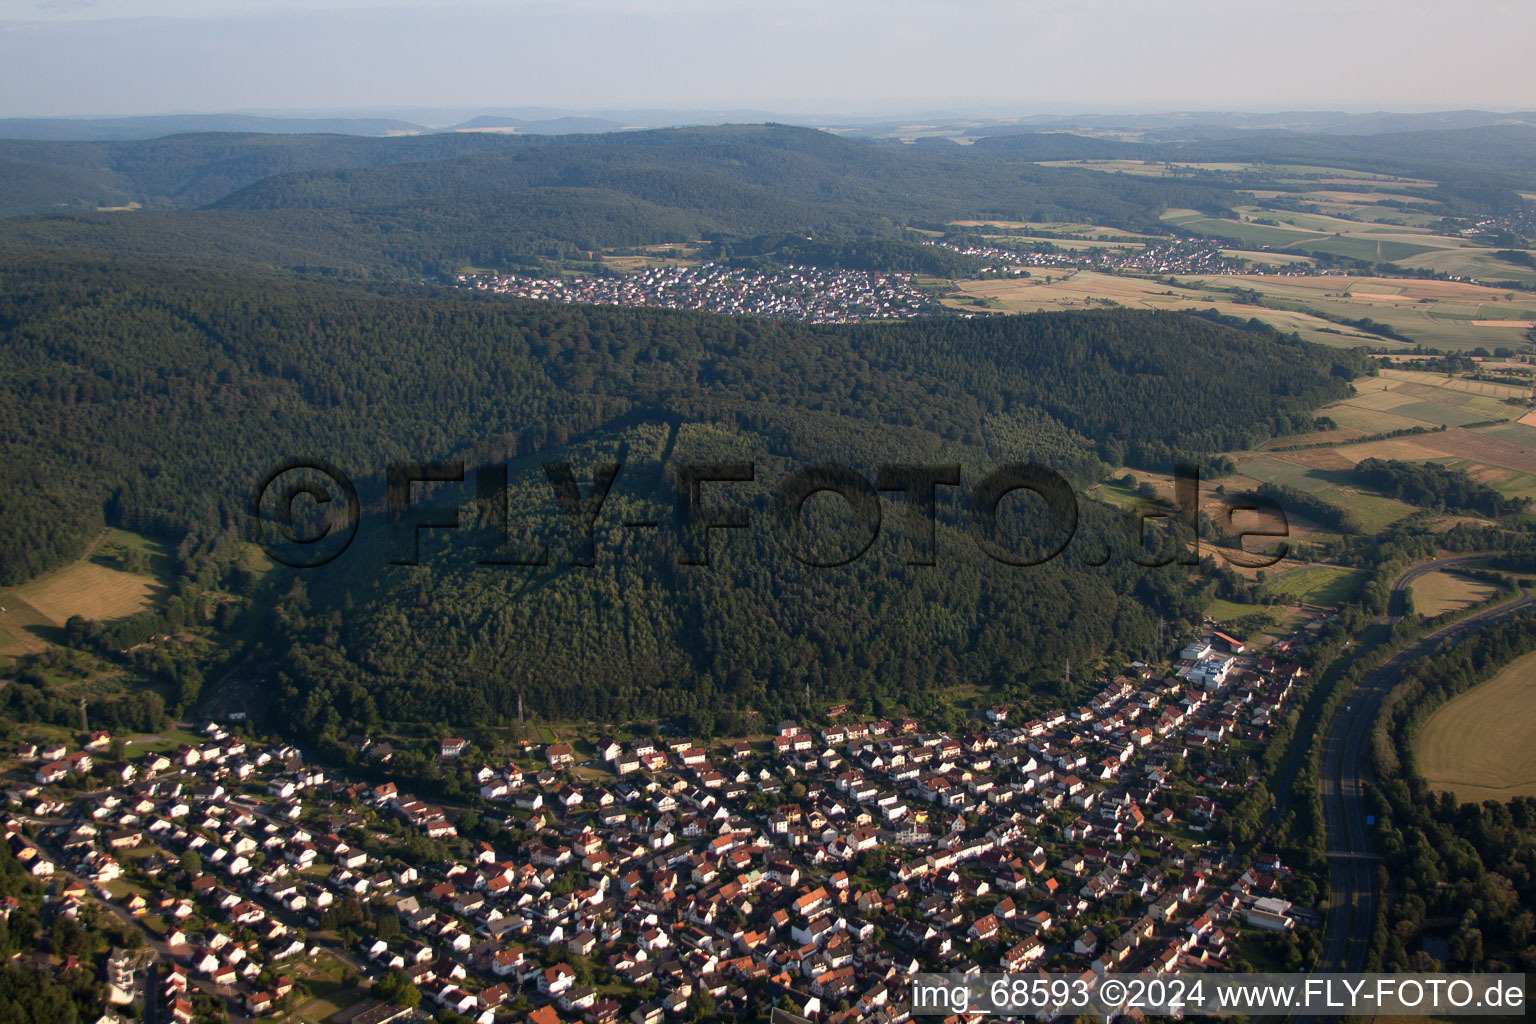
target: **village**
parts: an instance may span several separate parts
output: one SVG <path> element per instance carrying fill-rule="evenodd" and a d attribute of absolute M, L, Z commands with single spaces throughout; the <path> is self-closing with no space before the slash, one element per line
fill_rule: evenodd
<path fill-rule="evenodd" d="M 1058 268 L 1124 271 L 1140 274 L 1239 275 L 1325 276 L 1343 274 L 1341 270 L 1327 268 L 1305 261 L 1270 267 L 1252 264 L 1246 260 L 1226 255 L 1218 248 L 1199 240 L 1179 239 L 1138 248 L 1057 248 L 1046 243 L 1035 249 L 1017 249 L 985 244 L 932 241 L 927 244 L 963 255 L 984 259 L 993 262 L 979 272 L 1027 277 L 1030 268 Z"/>
<path fill-rule="evenodd" d="M 912 275 L 792 266 L 770 272 L 733 268 L 711 262 L 696 266 L 657 267 L 624 276 L 535 277 L 512 275 L 457 275 L 458 285 L 501 295 L 560 302 L 696 310 L 725 314 L 783 318 L 815 323 L 848 323 L 876 319 L 906 319 L 942 313 L 942 308 L 914 285 Z"/>
<path fill-rule="evenodd" d="M 148 1021 L 290 1019 L 305 973 L 328 961 L 351 977 L 358 999 L 339 1020 L 367 1024 L 422 1019 L 445 1008 L 477 1022 L 652 1024 L 740 1015 L 768 1003 L 809 1021 L 908 1020 L 908 985 L 916 971 L 1107 972 L 1229 969 L 1250 936 L 1293 935 L 1317 923 L 1315 889 L 1273 854 L 1213 842 L 1210 835 L 1255 780 L 1239 751 L 1261 743 L 1296 700 L 1306 672 L 1212 628 L 1187 643 L 1163 671 L 1136 662 L 1106 681 L 1090 701 L 1029 717 L 995 704 L 951 736 L 907 718 L 866 721 L 835 705 L 818 728 L 783 721 L 769 739 L 700 745 L 683 736 L 596 738 L 588 755 L 562 743 L 522 747 L 512 758 L 472 763 L 481 809 L 430 804 L 386 781 L 356 781 L 314 764 L 290 745 L 254 745 L 210 722 L 202 742 L 119 762 L 104 756 L 112 738 L 97 732 L 81 750 L 25 744 L 15 752 L 5 830 L 14 858 L 49 887 L 49 913 L 73 916 L 95 900 L 145 932 L 144 949 L 113 954 L 108 966 L 114 1004 L 139 1007 Z M 477 753 L 466 739 L 440 741 L 440 763 L 457 767 Z M 366 763 L 386 770 L 390 744 L 351 737 Z M 499 823 L 495 842 L 468 835 L 489 819 Z M 1271 650 L 1305 644 L 1304 631 Z"/>

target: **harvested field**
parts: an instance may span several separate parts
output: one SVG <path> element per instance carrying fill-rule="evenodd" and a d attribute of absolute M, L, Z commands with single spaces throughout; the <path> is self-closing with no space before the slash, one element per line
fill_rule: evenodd
<path fill-rule="evenodd" d="M 1528 473 L 1536 473 L 1536 451 L 1480 432 L 1459 428 L 1448 431 L 1424 435 L 1419 439 L 1424 446 L 1439 454 L 1452 455 Z"/>
<path fill-rule="evenodd" d="M 1496 677 L 1449 701 L 1432 715 L 1419 734 L 1416 751 L 1419 771 L 1433 789 L 1452 792 L 1461 801 L 1506 800 L 1518 795 L 1536 795 L 1536 654 L 1528 654 L 1507 665 Z"/>
<path fill-rule="evenodd" d="M 7 591 L 0 595 L 0 654 L 13 656 L 40 652 L 48 645 L 34 632 L 38 627 L 47 628 L 56 625 L 13 591 Z"/>
<path fill-rule="evenodd" d="M 1417 577 L 1409 585 L 1414 611 L 1422 615 L 1431 617 L 1447 612 L 1466 608 L 1491 596 L 1495 591 L 1493 586 L 1454 572 L 1434 572 Z"/>
<path fill-rule="evenodd" d="M 165 588 L 151 576 L 125 572 L 83 560 L 41 580 L 18 588 L 19 595 L 55 625 L 62 625 L 75 615 L 98 621 L 122 618 L 151 606 Z"/>

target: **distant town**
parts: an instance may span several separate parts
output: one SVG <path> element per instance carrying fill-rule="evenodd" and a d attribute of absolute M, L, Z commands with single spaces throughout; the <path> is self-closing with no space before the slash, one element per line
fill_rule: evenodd
<path fill-rule="evenodd" d="M 912 275 L 790 266 L 771 272 L 740 269 L 707 262 L 699 266 L 669 266 L 618 277 L 533 277 L 513 275 L 458 275 L 459 285 L 508 296 L 564 302 L 697 310 L 716 313 L 784 318 L 814 323 L 844 323 L 875 319 L 907 319 L 945 312 L 938 303 L 915 286 Z"/>
<path fill-rule="evenodd" d="M 459 274 L 454 281 L 458 286 L 512 297 L 568 303 L 697 310 L 725 314 L 791 319 L 813 323 L 850 323 L 877 320 L 900 320 L 941 315 L 975 315 L 951 309 L 917 286 L 916 275 L 833 269 L 792 265 L 776 270 L 751 270 L 710 262 L 699 265 L 660 266 L 624 275 L 535 276 L 511 274 Z M 1344 273 L 1305 262 L 1266 268 L 1225 254 L 1207 242 L 1183 239 L 1136 248 L 1118 248 L 1017 250 L 988 245 L 938 241 L 924 244 L 990 262 L 977 273 L 1027 277 L 1031 269 L 1092 269 L 1142 274 L 1319 276 Z"/>
<path fill-rule="evenodd" d="M 861 720 L 841 705 L 827 708 L 819 728 L 781 721 L 767 740 L 703 743 L 667 734 L 520 746 L 498 757 L 451 736 L 436 746 L 442 767 L 473 762 L 481 808 L 433 804 L 387 782 L 393 746 L 361 735 L 347 741 L 375 778 L 363 782 L 312 763 L 294 746 L 256 746 L 210 722 L 198 742 L 129 758 L 107 732 L 93 733 L 81 749 L 27 743 L 15 751 L 5 831 L 15 860 L 50 887 L 51 914 L 72 916 L 97 899 L 145 934 L 142 948 L 110 957 L 111 1001 L 145 1006 L 145 1020 L 188 1023 L 212 1006 L 257 1019 L 294 1006 L 294 984 L 327 963 L 375 984 L 351 1020 L 384 1024 L 443 1007 L 484 1024 L 502 1021 L 657 1024 L 737 1015 L 758 999 L 825 1022 L 909 1020 L 908 981 L 918 970 L 1107 972 L 1229 969 L 1248 936 L 1289 933 L 1318 924 L 1312 889 L 1273 854 L 1206 840 L 1256 779 L 1242 752 L 1257 749 L 1295 701 L 1306 673 L 1286 657 L 1312 642 L 1321 617 L 1260 653 L 1215 628 L 1187 643 L 1167 668 L 1130 664 L 1084 703 L 1030 716 L 996 704 L 952 734 L 908 718 Z"/>
<path fill-rule="evenodd" d="M 1208 242 L 1182 239 L 1147 246 L 1139 249 L 1109 247 L 1085 249 L 1059 249 L 1019 250 L 989 245 L 936 241 L 927 244 L 960 254 L 992 261 L 993 265 L 982 269 L 982 273 L 1022 274 L 1033 268 L 1058 268 L 1112 270 L 1158 275 L 1171 274 L 1226 275 L 1268 274 L 1317 276 L 1344 272 L 1321 268 L 1304 260 L 1274 268 L 1258 266 L 1247 260 L 1228 256 Z"/>

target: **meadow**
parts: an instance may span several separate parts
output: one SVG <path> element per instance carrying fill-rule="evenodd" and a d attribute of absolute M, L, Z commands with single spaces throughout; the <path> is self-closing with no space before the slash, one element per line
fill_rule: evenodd
<path fill-rule="evenodd" d="M 1536 795 L 1536 652 L 1515 660 L 1492 679 L 1452 699 L 1436 711 L 1420 731 L 1416 751 L 1419 772 L 1434 789 L 1453 793 L 1460 801 L 1506 800 L 1519 795 Z"/>
<path fill-rule="evenodd" d="M 169 593 L 163 581 L 171 569 L 169 554 L 156 542 L 119 530 L 106 530 L 79 560 L 20 585 L 0 590 L 0 656 L 38 653 L 47 645 L 47 637 L 76 614 L 90 620 L 107 621 L 122 618 L 153 606 Z M 127 571 L 119 566 L 132 565 L 138 571 Z"/>
<path fill-rule="evenodd" d="M 1467 608 L 1493 595 L 1495 591 L 1491 585 L 1454 572 L 1433 572 L 1417 577 L 1409 585 L 1414 611 L 1418 614 L 1429 617 Z"/>
<path fill-rule="evenodd" d="M 1364 583 L 1365 575 L 1357 570 L 1335 566 L 1316 565 L 1300 568 L 1268 581 L 1260 589 L 1261 596 L 1271 599 L 1323 607 L 1335 607 L 1350 599 Z"/>

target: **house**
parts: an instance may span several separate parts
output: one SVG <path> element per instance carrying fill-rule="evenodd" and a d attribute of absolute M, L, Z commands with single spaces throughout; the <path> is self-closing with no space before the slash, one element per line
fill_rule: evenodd
<path fill-rule="evenodd" d="M 537 986 L 539 991 L 551 996 L 557 996 L 571 989 L 575 985 L 576 976 L 573 968 L 563 963 L 559 963 L 544 970 L 539 976 Z"/>
<path fill-rule="evenodd" d="M 1025 970 L 1030 964 L 1042 958 L 1045 954 L 1046 948 L 1039 938 L 1031 936 L 1022 941 L 1004 954 L 1001 963 L 1004 970 L 1010 972 L 1017 972 Z"/>
<path fill-rule="evenodd" d="M 69 765 L 61 761 L 53 761 L 44 764 L 37 769 L 34 774 L 34 780 L 41 785 L 47 785 L 62 781 L 67 775 L 69 771 Z"/>
<path fill-rule="evenodd" d="M 460 738 L 450 737 L 443 739 L 440 743 L 440 757 L 447 759 L 458 758 L 468 746 L 468 740 Z"/>
<path fill-rule="evenodd" d="M 1080 956 L 1092 956 L 1097 952 L 1099 941 L 1097 934 L 1091 930 L 1085 929 L 1076 939 L 1073 946 L 1073 952 Z"/>

